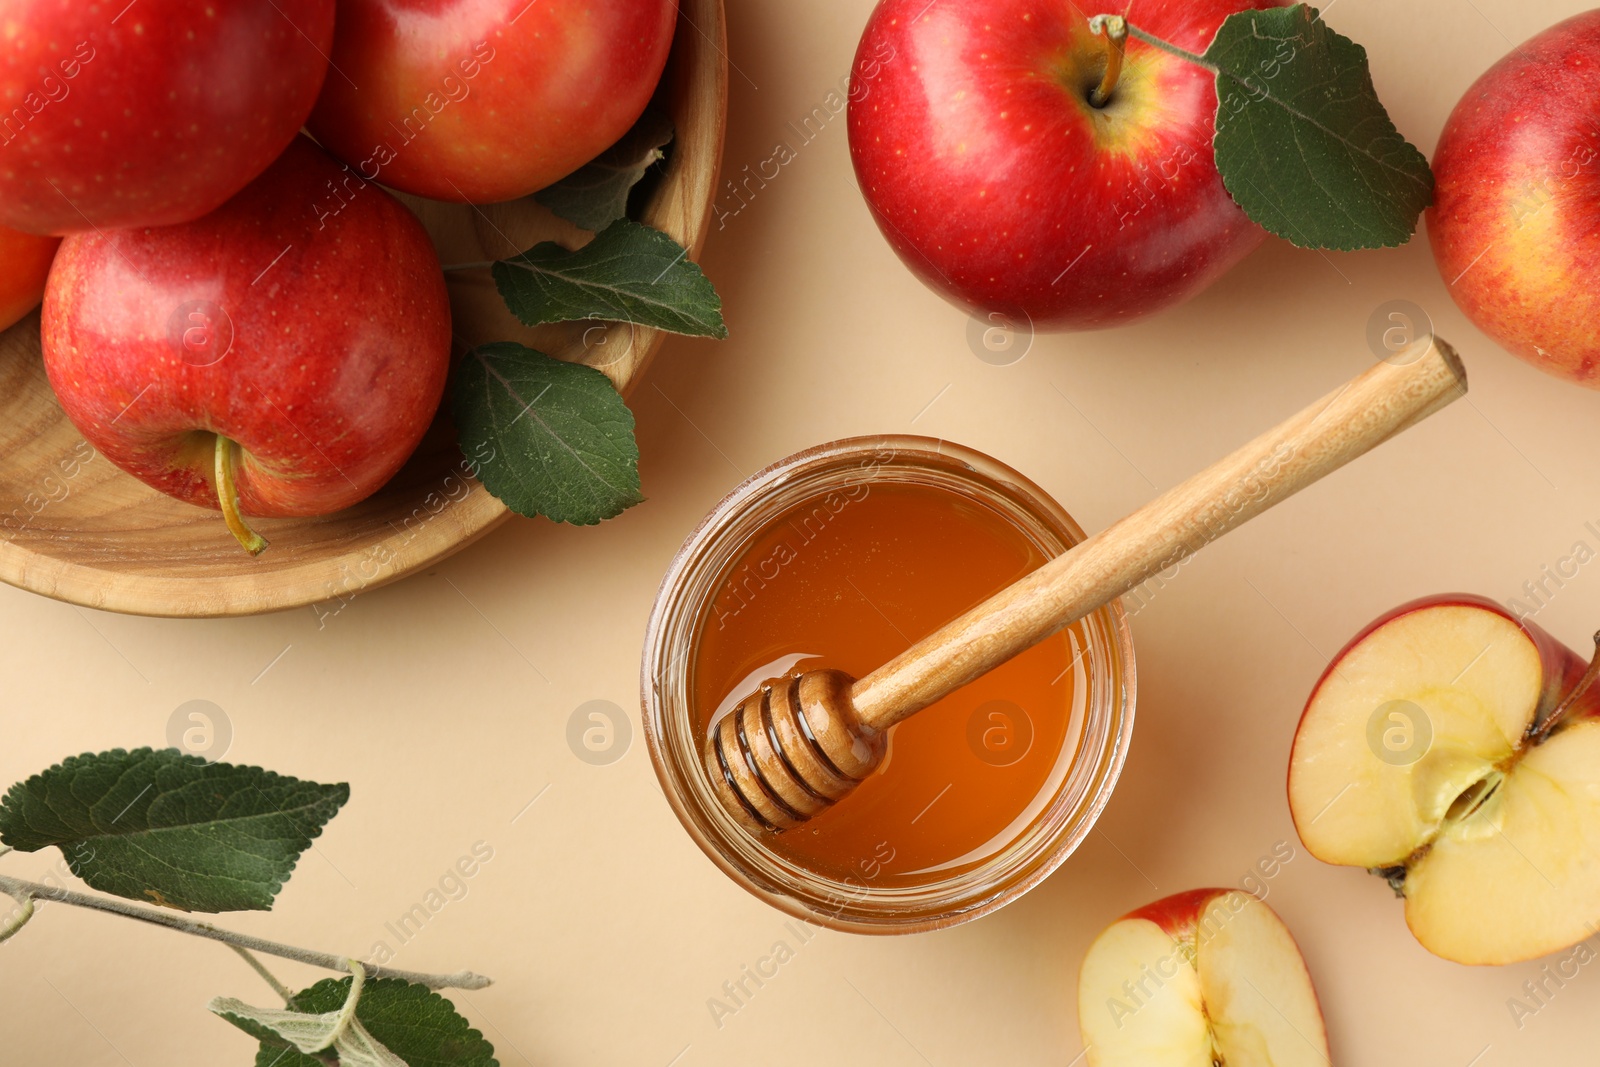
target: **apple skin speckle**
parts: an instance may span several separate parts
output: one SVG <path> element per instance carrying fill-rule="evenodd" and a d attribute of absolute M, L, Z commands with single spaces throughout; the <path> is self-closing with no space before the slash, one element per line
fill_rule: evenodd
<path fill-rule="evenodd" d="M 41 92 L 45 77 L 59 87 L 4 150 L 12 166 L 0 173 L 0 226 L 51 234 L 187 222 L 216 208 L 262 172 L 288 145 L 310 113 L 322 85 L 333 37 L 335 0 L 229 0 L 222 17 L 196 22 L 192 0 L 141 0 L 131 16 L 111 25 L 104 9 L 78 0 L 33 0 L 0 53 L 0 102 Z"/>

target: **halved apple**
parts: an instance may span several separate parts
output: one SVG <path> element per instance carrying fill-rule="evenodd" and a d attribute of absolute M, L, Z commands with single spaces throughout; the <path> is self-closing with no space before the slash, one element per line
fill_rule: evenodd
<path fill-rule="evenodd" d="M 1600 687 L 1594 685 L 1597 669 L 1538 627 L 1484 598 L 1451 594 L 1406 604 L 1370 625 L 1335 657 L 1308 701 L 1295 737 L 1287 782 L 1291 813 L 1306 849 L 1325 862 L 1366 868 L 1385 878 L 1405 901 L 1407 924 L 1422 945 L 1441 957 L 1468 964 L 1501 964 L 1534 958 L 1567 947 L 1600 930 Z"/>
<path fill-rule="evenodd" d="M 1134 912 L 1108 927 L 1088 950 L 1079 980 L 1079 1019 L 1089 1067 L 1325 1067 L 1331 1062 L 1321 1011 L 1300 951 L 1286 927 L 1269 907 L 1251 894 L 1227 889 L 1201 889 L 1169 897 Z"/>

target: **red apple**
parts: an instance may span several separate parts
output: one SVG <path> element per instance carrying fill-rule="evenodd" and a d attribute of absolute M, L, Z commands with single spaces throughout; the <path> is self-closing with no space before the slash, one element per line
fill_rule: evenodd
<path fill-rule="evenodd" d="M 1600 9 L 1568 19 L 1531 38 L 1495 64 L 1470 87 L 1447 120 L 1434 157 L 1435 200 L 1426 217 L 1435 260 L 1456 303 L 1477 326 L 1510 351 L 1548 373 L 1600 389 L 1600 293 L 1593 284 L 1600 253 Z"/>
<path fill-rule="evenodd" d="M 619 139 L 641 115 L 660 78 L 672 43 L 677 0 L 340 0 L 330 76 L 309 125 L 320 142 L 368 178 L 416 195 L 458 202 L 502 201 L 530 194 L 573 172 Z"/>
<path fill-rule="evenodd" d="M 1270 907 L 1248 893 L 1222 889 L 1204 889 L 1177 894 L 1135 911 L 1107 928 L 1088 950 L 1079 979 L 1079 1018 L 1088 1067 L 1208 1067 L 1219 1064 L 1259 1067 L 1326 1067 L 1331 1062 L 1321 1010 L 1308 972 L 1292 935 Z"/>
<path fill-rule="evenodd" d="M 56 0 L 10 0 L 0 18 L 0 225 L 43 234 L 181 223 L 211 212 L 262 172 L 284 149 L 308 116 L 323 80 L 333 28 L 334 0 Z"/>
<path fill-rule="evenodd" d="M 1104 107 L 1090 102 L 1108 63 L 1109 42 L 1089 31 L 1088 16 L 1126 9 L 1129 23 L 1188 50 L 1203 52 L 1228 14 L 1275 5 L 1271 0 L 1136 0 L 1085 7 L 1034 0 L 880 0 L 861 39 L 848 116 L 852 156 L 863 193 L 888 242 L 912 270 L 938 292 L 969 311 L 1027 318 L 1038 328 L 1092 328 L 1116 325 L 1186 300 L 1210 284 L 1258 245 L 1265 235 L 1232 200 L 1217 174 L 1212 146 L 1217 99 L 1211 72 L 1131 38 L 1124 65 Z"/>
<path fill-rule="evenodd" d="M 257 180 L 213 214 L 185 225 L 74 235 L 64 241 L 50 276 L 42 314 L 45 370 L 68 416 L 88 441 L 120 468 L 162 491 L 199 506 L 221 507 L 246 548 L 259 549 L 233 511 L 262 516 L 318 515 L 343 508 L 366 498 L 395 473 L 418 443 L 439 405 L 448 370 L 451 332 L 445 283 L 433 248 L 418 219 L 382 189 L 362 181 L 302 136 Z"/>
<path fill-rule="evenodd" d="M 9 328 L 40 303 L 50 267 L 60 241 L 57 237 L 35 236 L 0 227 L 0 331 Z"/>
<path fill-rule="evenodd" d="M 1308 701 L 1295 737 L 1288 780 L 1290 811 L 1307 850 L 1327 862 L 1366 868 L 1384 877 L 1404 899 L 1407 923 L 1423 947 L 1445 958 L 1471 964 L 1501 964 L 1538 957 L 1590 937 L 1600 919 L 1600 689 L 1584 660 L 1536 625 L 1483 598 L 1459 594 L 1416 600 L 1378 619 L 1335 657 Z"/>

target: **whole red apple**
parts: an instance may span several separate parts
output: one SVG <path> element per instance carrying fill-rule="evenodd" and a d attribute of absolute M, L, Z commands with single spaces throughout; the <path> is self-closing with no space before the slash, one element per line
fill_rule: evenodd
<path fill-rule="evenodd" d="M 1600 293 L 1593 284 L 1600 257 L 1600 33 L 1600 9 L 1570 18 L 1533 37 L 1496 63 L 1469 88 L 1448 119 L 1434 156 L 1435 200 L 1426 217 L 1435 260 L 1456 303 L 1476 325 L 1505 348 L 1543 370 L 1593 388 L 1600 388 Z"/>
<path fill-rule="evenodd" d="M 60 238 L 27 234 L 0 227 L 0 331 L 9 328 L 40 303 L 51 264 L 60 242 Z"/>
<path fill-rule="evenodd" d="M 1224 18 L 1238 11 L 1273 6 L 1273 0 L 1134 0 L 1087 7 L 1031 0 L 880 0 L 860 42 L 848 116 L 852 158 L 867 203 L 889 243 L 914 272 L 937 291 L 969 311 L 1024 316 L 1041 329 L 1109 327 L 1180 302 L 1206 287 L 1259 244 L 1265 235 L 1230 198 L 1216 171 L 1212 146 L 1217 99 L 1210 71 L 1129 38 L 1125 64 L 1102 107 L 1091 100 L 1107 67 L 1110 43 L 1089 30 L 1090 15 L 1126 12 L 1129 23 L 1185 49 L 1204 52 Z"/>
<path fill-rule="evenodd" d="M 4 5 L 0 74 L 0 225 L 42 234 L 180 223 L 211 212 L 257 176 L 282 152 L 308 116 L 323 80 L 333 28 L 334 0 L 12 0 Z"/>
<path fill-rule="evenodd" d="M 262 516 L 318 515 L 357 503 L 383 485 L 412 453 L 434 415 L 446 381 L 450 351 L 450 314 L 442 272 L 429 238 L 415 217 L 381 188 L 361 181 L 305 138 L 299 136 L 276 163 L 219 211 L 178 226 L 74 235 L 64 241 L 50 276 L 42 314 L 45 369 L 67 415 L 89 442 L 119 467 L 165 493 L 201 506 L 220 507 L 246 548 L 259 549 L 233 511 Z"/>
<path fill-rule="evenodd" d="M 496 202 L 528 195 L 571 173 L 618 140 L 642 114 L 664 70 L 676 20 L 677 0 L 340 0 L 331 67 L 345 75 L 331 74 L 308 127 L 321 143 L 366 177 L 415 195 L 458 202 Z"/>
<path fill-rule="evenodd" d="M 1295 735 L 1288 780 L 1290 811 L 1306 849 L 1325 862 L 1360 867 L 1383 876 L 1404 899 L 1406 921 L 1421 945 L 1442 957 L 1467 964 L 1501 964 L 1535 958 L 1588 938 L 1600 917 L 1600 729 L 1600 660 L 1593 666 L 1533 622 L 1479 596 L 1452 594 L 1415 601 L 1389 612 L 1364 629 L 1335 657 L 1310 696 Z"/>

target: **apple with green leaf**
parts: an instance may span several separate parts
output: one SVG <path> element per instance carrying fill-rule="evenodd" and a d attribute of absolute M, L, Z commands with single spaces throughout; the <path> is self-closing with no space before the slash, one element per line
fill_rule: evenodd
<path fill-rule="evenodd" d="M 1089 17 L 1103 10 L 1126 11 L 1128 21 L 1189 50 L 1203 52 L 1227 15 L 1275 5 L 1273 0 L 1146 0 L 1089 7 L 1032 0 L 884 0 L 875 8 L 860 42 L 857 67 L 877 72 L 852 90 L 848 119 L 854 169 L 869 207 L 892 248 L 922 280 L 963 308 L 1024 317 L 1040 328 L 1092 328 L 1116 325 L 1178 303 L 1206 288 L 1266 237 L 1233 200 L 1218 174 L 1212 145 L 1218 101 L 1210 71 L 1135 39 L 1110 71 L 1116 51 L 1106 36 L 1091 31 Z"/>
<path fill-rule="evenodd" d="M 1441 957 L 1467 964 L 1501 964 L 1536 958 L 1590 937 L 1600 922 L 1600 685 L 1600 658 L 1591 664 L 1536 625 L 1481 597 L 1459 594 L 1426 598 L 1400 607 L 1368 626 L 1336 656 L 1312 692 L 1294 739 L 1288 781 L 1290 811 L 1306 849 L 1325 862 L 1366 868 L 1384 878 L 1404 900 L 1406 921 L 1420 944 Z"/>
<path fill-rule="evenodd" d="M 890 247 L 931 287 L 967 310 L 1042 328 L 1086 329 L 1118 325 L 1176 304 L 1203 290 L 1260 243 L 1266 230 L 1305 248 L 1347 249 L 1394 246 L 1409 240 L 1433 187 L 1426 160 L 1398 131 L 1377 97 L 1364 48 L 1332 30 L 1314 7 L 1263 0 L 1140 0 L 1098 6 L 1018 0 L 880 0 L 861 40 L 849 107 L 850 146 L 861 190 Z"/>
<path fill-rule="evenodd" d="M 1079 979 L 1079 1021 L 1089 1067 L 1326 1067 L 1330 1060 L 1322 1013 L 1309 973 L 1292 935 L 1270 907 L 1251 894 L 1227 889 L 1202 889 L 1173 895 L 1123 917 L 1100 934 L 1085 956 Z"/>
<path fill-rule="evenodd" d="M 67 415 L 88 441 L 122 470 L 181 500 L 222 510 L 232 533 L 253 553 L 266 546 L 241 516 L 304 516 L 330 513 L 364 500 L 394 474 L 414 450 L 439 406 L 450 361 L 450 311 L 440 264 L 426 232 L 410 211 L 376 185 L 351 181 L 348 171 L 309 140 L 300 136 L 264 174 L 215 213 L 175 226 L 72 235 L 63 242 L 47 285 L 42 322 L 45 371 Z"/>
<path fill-rule="evenodd" d="M 1600 9 L 1569 18 L 1523 43 L 1489 69 L 1467 91 L 1448 118 L 1435 153 L 1436 201 L 1427 216 L 1434 258 L 1454 300 L 1470 320 L 1509 351 L 1548 373 L 1593 388 L 1600 388 L 1600 295 L 1591 283 L 1600 253 L 1600 234 L 1595 225 L 1595 194 L 1600 185 Z"/>

